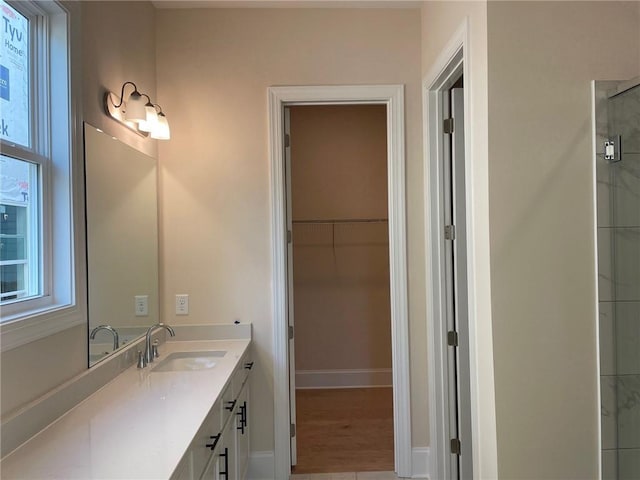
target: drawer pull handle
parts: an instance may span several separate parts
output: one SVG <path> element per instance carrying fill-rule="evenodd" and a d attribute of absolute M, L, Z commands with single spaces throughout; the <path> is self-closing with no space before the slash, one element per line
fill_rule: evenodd
<path fill-rule="evenodd" d="M 228 477 L 228 448 L 225 447 L 224 452 L 219 455 L 220 457 L 224 457 L 224 471 L 220 471 L 218 475 L 224 475 L 225 479 L 229 478 Z"/>
<path fill-rule="evenodd" d="M 240 418 L 239 422 L 239 426 L 237 426 L 237 430 L 239 430 L 243 436 L 245 434 L 246 420 L 246 401 L 243 406 L 242 404 L 239 408 L 240 411 L 236 413 Z"/>
<path fill-rule="evenodd" d="M 247 416 L 247 401 L 243 402 L 242 409 L 243 416 L 242 421 L 245 427 L 248 425 Z"/>
<path fill-rule="evenodd" d="M 211 449 L 213 451 L 215 448 L 219 440 L 221 435 L 220 434 L 213 436 L 211 436 L 209 438 L 214 440 L 213 443 L 209 444 L 206 444 L 206 447 Z"/>
<path fill-rule="evenodd" d="M 251 370 L 254 364 L 254 362 L 248 362 L 244 364 L 244 368 L 248 370 Z"/>
<path fill-rule="evenodd" d="M 236 400 L 232 400 L 234 401 L 229 401 L 225 402 L 228 404 L 225 407 L 226 410 L 231 411 L 235 408 Z"/>

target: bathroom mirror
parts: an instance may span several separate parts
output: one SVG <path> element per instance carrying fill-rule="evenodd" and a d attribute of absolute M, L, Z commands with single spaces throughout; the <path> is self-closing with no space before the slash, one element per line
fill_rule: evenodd
<path fill-rule="evenodd" d="M 157 160 L 84 123 L 87 247 L 89 344 L 89 367 L 95 363 L 145 332 L 148 326 L 158 322 L 158 239 L 157 216 Z"/>

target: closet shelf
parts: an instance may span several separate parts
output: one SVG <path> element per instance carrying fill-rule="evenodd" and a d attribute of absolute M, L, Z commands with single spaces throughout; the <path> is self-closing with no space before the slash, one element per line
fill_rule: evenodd
<path fill-rule="evenodd" d="M 335 224 L 370 223 L 387 223 L 389 219 L 383 218 L 368 218 L 364 219 L 337 219 L 297 220 L 292 221 L 293 224 Z"/>

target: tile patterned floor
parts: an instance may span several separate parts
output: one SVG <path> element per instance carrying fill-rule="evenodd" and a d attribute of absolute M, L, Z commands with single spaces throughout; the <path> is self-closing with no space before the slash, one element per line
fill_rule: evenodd
<path fill-rule="evenodd" d="M 392 472 L 353 472 L 349 473 L 332 473 L 310 474 L 294 474 L 290 476 L 290 480 L 401 480 Z"/>

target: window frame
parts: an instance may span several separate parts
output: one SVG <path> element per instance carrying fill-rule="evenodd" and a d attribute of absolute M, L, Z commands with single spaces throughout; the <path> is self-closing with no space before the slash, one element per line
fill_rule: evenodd
<path fill-rule="evenodd" d="M 80 6 L 71 0 L 50 2 L 35 0 L 28 2 L 6 0 L 9 5 L 36 22 L 31 28 L 31 57 L 32 71 L 30 135 L 31 143 L 29 150 L 0 139 L 1 153 L 20 159 L 34 161 L 40 165 L 41 251 L 41 296 L 5 303 L 1 308 L 0 339 L 0 351 L 5 351 L 78 325 L 86 324 L 86 274 L 86 241 L 84 233 L 84 176 L 81 119 Z M 38 121 L 35 112 L 45 112 Z M 34 41 L 35 35 L 41 35 L 40 39 Z M 47 59 L 37 61 L 36 56 Z M 31 152 L 29 159 L 24 152 Z"/>

